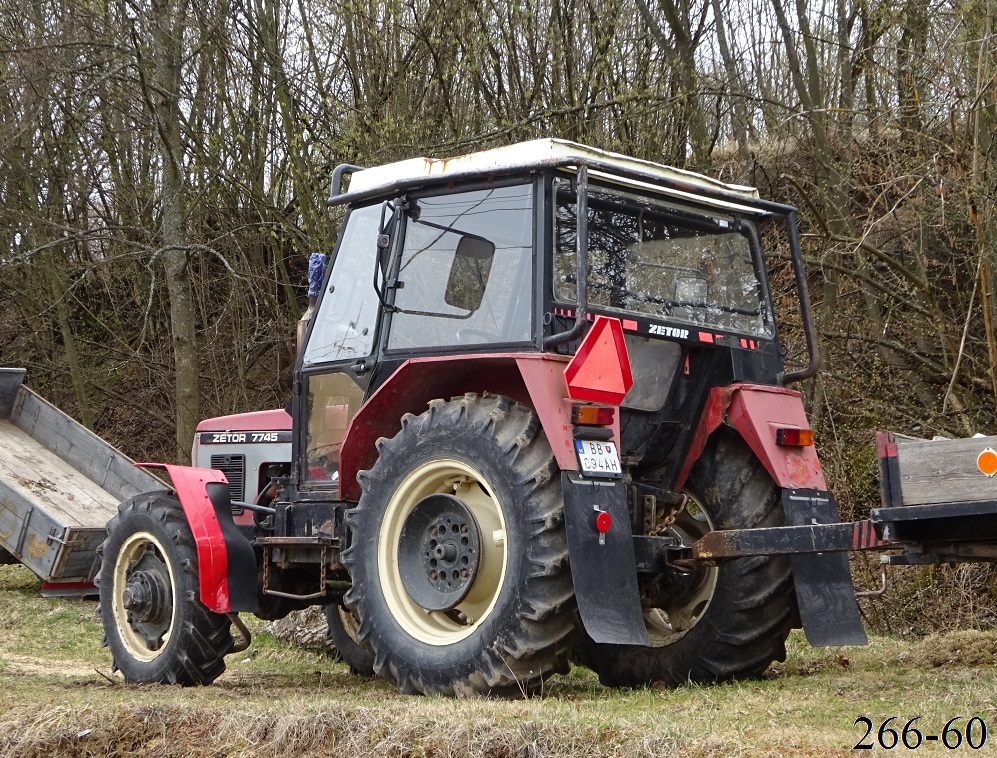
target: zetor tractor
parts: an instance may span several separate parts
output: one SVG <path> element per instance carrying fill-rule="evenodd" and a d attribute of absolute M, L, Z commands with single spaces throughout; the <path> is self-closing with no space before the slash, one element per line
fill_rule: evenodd
<path fill-rule="evenodd" d="M 255 502 L 233 500 L 230 484 L 219 470 L 165 465 L 174 488 L 128 499 L 110 524 L 98 578 L 103 622 L 115 665 L 129 682 L 211 683 L 224 669 L 224 656 L 249 644 L 239 611 L 272 619 L 312 604 L 330 606 L 342 653 L 356 670 L 372 670 L 405 692 L 450 695 L 528 693 L 576 659 L 594 668 L 606 685 L 700 682 L 755 676 L 782 657 L 789 628 L 802 624 L 815 645 L 865 642 L 844 551 L 881 545 L 881 530 L 840 523 L 822 474 L 800 396 L 788 386 L 815 373 L 818 359 L 793 207 L 762 201 L 755 190 L 562 141 L 539 140 L 445 160 L 414 159 L 365 170 L 349 165 L 336 168 L 330 204 L 348 209 L 296 367 L 290 411 L 290 465 L 276 466 Z M 767 224 L 789 242 L 810 366 L 787 373 L 783 364 L 762 246 Z M 206 446 L 287 442 L 286 426 L 269 416 L 255 441 L 215 425 L 198 436 Z"/>

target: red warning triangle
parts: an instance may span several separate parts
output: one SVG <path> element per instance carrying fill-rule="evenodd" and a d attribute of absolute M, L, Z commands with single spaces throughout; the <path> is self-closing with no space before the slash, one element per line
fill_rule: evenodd
<path fill-rule="evenodd" d="M 618 319 L 598 315 L 565 371 L 569 397 L 579 400 L 619 405 L 634 383 L 621 323 Z"/>

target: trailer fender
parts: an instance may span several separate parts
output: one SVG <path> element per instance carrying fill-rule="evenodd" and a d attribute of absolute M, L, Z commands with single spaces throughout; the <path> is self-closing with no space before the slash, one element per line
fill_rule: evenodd
<path fill-rule="evenodd" d="M 633 538 L 624 485 L 620 481 L 592 480 L 567 471 L 561 473 L 565 523 L 572 577 L 578 609 L 586 632 L 596 643 L 648 646 L 649 642 L 639 596 Z M 595 521 L 603 513 L 601 525 L 608 531 L 601 532 Z"/>
<path fill-rule="evenodd" d="M 224 474 L 216 470 L 166 464 L 135 464 L 140 467 L 165 469 L 169 474 L 196 542 L 200 596 L 201 602 L 210 610 L 217 613 L 242 612 L 257 612 L 259 608 L 257 588 L 257 562 L 253 546 L 234 523 L 227 480 Z"/>
<path fill-rule="evenodd" d="M 777 484 L 784 488 L 809 488 L 821 490 L 827 489 L 819 459 L 814 446 L 790 447 L 778 445 L 776 431 L 780 428 L 805 429 L 809 427 L 800 392 L 784 388 L 764 385 L 740 384 L 714 388 L 710 392 L 685 461 L 679 473 L 676 489 L 683 486 L 696 460 L 702 452 L 709 436 L 725 419 L 742 437 Z"/>

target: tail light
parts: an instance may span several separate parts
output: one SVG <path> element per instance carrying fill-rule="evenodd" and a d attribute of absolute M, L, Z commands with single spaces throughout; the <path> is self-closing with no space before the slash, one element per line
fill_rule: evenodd
<path fill-rule="evenodd" d="M 787 428 L 778 428 L 776 431 L 776 441 L 779 446 L 796 447 L 813 446 L 814 442 L 814 433 L 812 429 Z"/>
<path fill-rule="evenodd" d="M 585 426 L 611 426 L 615 418 L 615 408 L 611 407 L 588 405 L 573 405 L 571 419 L 573 424 Z"/>

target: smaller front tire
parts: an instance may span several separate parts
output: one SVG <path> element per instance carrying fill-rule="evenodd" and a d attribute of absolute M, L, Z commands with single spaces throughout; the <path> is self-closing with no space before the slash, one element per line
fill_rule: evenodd
<path fill-rule="evenodd" d="M 165 493 L 150 493 L 122 502 L 118 513 L 108 525 L 108 537 L 101 547 L 101 567 L 97 577 L 100 596 L 100 613 L 105 633 L 105 643 L 110 649 L 116 670 L 120 670 L 126 682 L 195 685 L 209 684 L 225 670 L 224 657 L 233 647 L 229 617 L 208 610 L 199 600 L 196 545 L 179 500 Z"/>

